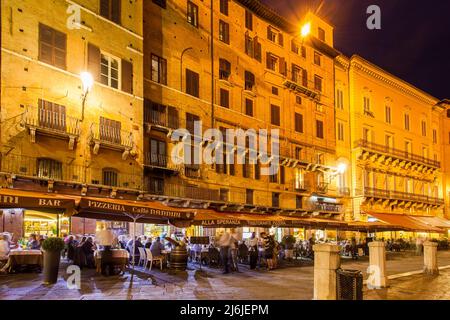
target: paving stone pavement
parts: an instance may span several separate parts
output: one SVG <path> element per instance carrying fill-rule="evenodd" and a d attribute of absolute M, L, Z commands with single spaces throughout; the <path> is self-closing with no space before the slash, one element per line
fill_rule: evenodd
<path fill-rule="evenodd" d="M 81 300 L 122 300 L 126 299 L 139 300 L 213 300 L 217 299 L 236 300 L 270 300 L 274 299 L 291 300 L 311 300 L 313 296 L 313 263 L 304 262 L 301 266 L 282 268 L 271 271 L 259 270 L 253 271 L 244 266 L 241 267 L 241 272 L 224 275 L 217 269 L 204 268 L 200 271 L 193 266 L 187 272 L 174 274 L 154 269 L 150 272 L 137 267 L 134 276 L 127 272 L 124 276 L 105 277 L 95 274 L 94 270 L 82 269 L 81 290 L 71 290 L 67 288 L 65 270 L 67 263 L 62 262 L 59 280 L 55 285 L 47 286 L 42 284 L 42 274 L 31 273 L 25 274 L 0 275 L 0 300 Z M 450 299 L 450 268 L 442 271 L 438 277 L 426 277 L 422 275 L 415 275 L 388 281 L 391 287 L 381 290 L 364 290 L 364 297 L 369 300 L 380 299 Z M 388 253 L 387 275 L 414 271 L 422 269 L 424 257 L 418 257 L 408 253 Z M 365 272 L 368 266 L 368 258 L 362 258 L 357 261 L 342 259 L 342 268 L 347 269 L 356 269 Z M 450 265 L 450 251 L 438 253 L 439 266 Z"/>

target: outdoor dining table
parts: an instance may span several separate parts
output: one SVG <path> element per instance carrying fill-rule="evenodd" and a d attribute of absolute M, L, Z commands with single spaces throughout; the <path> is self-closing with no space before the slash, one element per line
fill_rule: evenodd
<path fill-rule="evenodd" d="M 12 272 L 16 268 L 19 266 L 38 266 L 42 271 L 43 265 L 43 254 L 41 250 L 31 250 L 13 249 L 9 254 L 8 260 L 6 264 L 2 269 L 2 271 Z"/>
<path fill-rule="evenodd" d="M 125 267 L 129 264 L 129 260 L 130 256 L 128 251 L 123 249 L 112 249 L 112 260 L 113 264 L 119 266 L 122 272 L 126 271 L 125 270 Z M 97 273 L 101 273 L 101 261 L 102 259 L 101 254 L 101 250 L 98 250 L 94 252 L 94 256 L 96 267 L 96 271 Z"/>

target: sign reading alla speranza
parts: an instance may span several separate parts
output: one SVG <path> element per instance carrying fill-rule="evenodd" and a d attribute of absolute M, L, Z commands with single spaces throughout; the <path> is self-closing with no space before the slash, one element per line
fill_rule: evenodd
<path fill-rule="evenodd" d="M 186 212 L 174 210 L 161 209 L 157 208 L 153 208 L 151 202 L 147 203 L 142 203 L 142 205 L 129 205 L 118 202 L 108 202 L 89 199 L 82 199 L 80 202 L 80 208 L 83 210 L 95 212 L 116 212 L 132 214 L 142 214 L 150 216 L 169 218 L 188 219 L 193 218 L 194 214 L 190 212 Z"/>

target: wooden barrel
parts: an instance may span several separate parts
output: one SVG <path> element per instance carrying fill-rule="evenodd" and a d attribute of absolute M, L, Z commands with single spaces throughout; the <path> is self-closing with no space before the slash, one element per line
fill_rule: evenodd
<path fill-rule="evenodd" d="M 173 249 L 172 250 L 170 254 L 170 260 L 169 258 L 170 264 L 170 269 L 178 271 L 184 271 L 187 269 L 188 255 L 186 246 L 178 246 Z"/>

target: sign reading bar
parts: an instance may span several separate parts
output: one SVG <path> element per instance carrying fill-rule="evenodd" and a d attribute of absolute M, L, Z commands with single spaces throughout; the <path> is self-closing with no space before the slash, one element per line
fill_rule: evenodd
<path fill-rule="evenodd" d="M 142 203 L 142 205 L 132 205 L 123 203 L 119 201 L 115 202 L 110 202 L 102 201 L 91 199 L 82 199 L 80 202 L 80 209 L 85 211 L 100 212 L 117 212 L 131 214 L 152 216 L 155 217 L 167 218 L 188 219 L 193 218 L 193 213 L 174 210 L 166 209 L 162 209 L 156 208 L 160 204 L 146 203 Z M 156 207 L 152 207 L 153 204 Z"/>
<path fill-rule="evenodd" d="M 17 195 L 6 195 L 0 194 L 0 207 L 17 208 L 45 208 L 68 209 L 74 207 L 74 200 L 68 199 L 49 198 L 43 197 L 36 197 Z"/>

